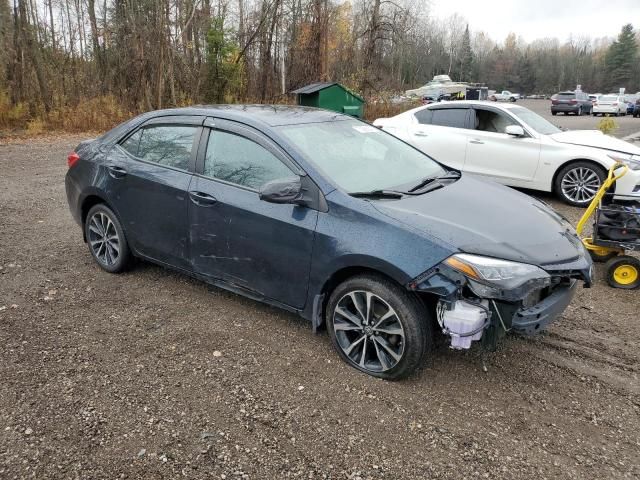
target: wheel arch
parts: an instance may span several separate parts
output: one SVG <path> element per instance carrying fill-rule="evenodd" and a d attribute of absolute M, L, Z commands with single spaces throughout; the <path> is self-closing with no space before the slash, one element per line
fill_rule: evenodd
<path fill-rule="evenodd" d="M 83 239 L 86 243 L 86 237 L 85 226 L 86 218 L 90 209 L 99 204 L 104 204 L 117 214 L 110 203 L 106 200 L 105 196 L 102 192 L 96 191 L 92 191 L 84 197 L 80 203 L 80 216 L 82 224 Z"/>
<path fill-rule="evenodd" d="M 360 275 L 370 274 L 391 281 L 401 288 L 405 289 L 411 277 L 386 262 L 376 262 L 372 263 L 368 262 L 359 262 L 338 267 L 330 274 L 311 298 L 314 300 L 310 305 L 310 310 L 308 313 L 315 330 L 321 327 L 324 323 L 326 313 L 326 309 L 332 292 L 342 283 L 350 278 Z M 428 294 L 423 295 L 415 294 L 418 299 L 428 308 L 430 303 Z"/>

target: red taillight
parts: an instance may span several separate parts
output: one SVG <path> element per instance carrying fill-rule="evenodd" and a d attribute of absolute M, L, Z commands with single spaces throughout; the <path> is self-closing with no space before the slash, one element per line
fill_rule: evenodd
<path fill-rule="evenodd" d="M 72 152 L 68 155 L 67 162 L 69 168 L 73 167 L 76 162 L 80 159 L 79 155 L 75 152 Z"/>
<path fill-rule="evenodd" d="M 612 104 L 613 106 L 617 106 L 619 104 L 617 102 L 613 102 Z"/>
<path fill-rule="evenodd" d="M 571 104 L 576 104 L 577 102 L 577 100 L 575 99 L 573 99 L 571 100 L 570 101 Z"/>
<path fill-rule="evenodd" d="M 552 100 L 552 104 L 556 105 L 557 103 L 558 105 L 558 101 L 554 99 Z"/>

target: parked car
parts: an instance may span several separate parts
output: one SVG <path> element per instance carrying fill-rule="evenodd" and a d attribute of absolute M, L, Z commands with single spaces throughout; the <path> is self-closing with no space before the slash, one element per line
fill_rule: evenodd
<path fill-rule="evenodd" d="M 627 108 L 626 110 L 626 114 L 633 114 L 634 112 L 635 104 L 637 99 L 640 98 L 636 95 L 627 95 L 623 98 L 626 103 Z"/>
<path fill-rule="evenodd" d="M 505 90 L 499 93 L 497 92 L 489 96 L 489 99 L 493 101 L 506 101 L 515 102 L 520 99 L 520 95 L 517 93 L 513 93 L 509 91 Z"/>
<path fill-rule="evenodd" d="M 633 117 L 636 118 L 640 117 L 640 96 L 639 96 L 634 105 Z"/>
<path fill-rule="evenodd" d="M 591 100 L 587 94 L 583 92 L 566 91 L 564 92 L 560 92 L 554 95 L 551 104 L 551 112 L 554 117 L 558 113 L 564 113 L 565 115 L 572 113 L 580 116 L 584 114 L 590 114 L 593 106 Z"/>
<path fill-rule="evenodd" d="M 610 94 L 600 96 L 597 101 L 593 106 L 593 111 L 592 109 L 593 116 L 602 115 L 602 116 L 609 115 L 619 116 L 620 115 L 626 115 L 627 111 L 627 106 L 623 96 Z"/>
<path fill-rule="evenodd" d="M 132 256 L 152 261 L 221 287 L 302 315 L 317 329 L 325 322 L 331 339 L 340 356 L 353 367 L 372 375 L 393 380 L 407 375 L 419 366 L 432 346 L 435 330 L 443 332 L 456 348 L 469 348 L 472 341 L 493 342 L 508 329 L 525 333 L 536 333 L 558 317 L 570 302 L 580 282 L 592 283 L 592 261 L 569 223 L 544 204 L 528 196 L 444 166 L 388 133 L 348 116 L 311 108 L 279 106 L 188 107 L 147 113 L 121 125 L 97 139 L 83 142 L 67 158 L 66 192 L 70 208 L 96 263 L 107 272 L 119 273 L 131 265 Z M 308 360 L 318 369 L 318 358 Z"/>
<path fill-rule="evenodd" d="M 617 160 L 626 162 L 632 170 L 617 182 L 616 193 L 640 198 L 640 148 L 630 143 L 605 135 L 598 131 L 563 131 L 532 111 L 516 105 L 463 101 L 452 103 L 444 103 L 413 109 L 391 118 L 377 119 L 374 124 L 407 141 L 447 166 L 483 176 L 509 186 L 554 192 L 566 203 L 577 206 L 587 206 L 602 183 L 610 166 Z"/>

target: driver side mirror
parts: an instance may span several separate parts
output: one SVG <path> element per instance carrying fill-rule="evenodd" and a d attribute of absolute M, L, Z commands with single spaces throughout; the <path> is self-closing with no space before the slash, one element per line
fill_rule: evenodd
<path fill-rule="evenodd" d="M 510 125 L 505 128 L 505 133 L 512 136 L 519 137 L 524 136 L 525 134 L 524 130 L 521 126 L 517 125 Z"/>

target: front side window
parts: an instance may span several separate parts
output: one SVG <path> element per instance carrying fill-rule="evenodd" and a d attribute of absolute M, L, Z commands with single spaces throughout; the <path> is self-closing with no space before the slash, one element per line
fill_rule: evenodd
<path fill-rule="evenodd" d="M 262 146 L 255 142 L 239 135 L 219 130 L 212 130 L 209 137 L 203 175 L 257 190 L 267 182 L 294 176 L 293 172 L 273 154 Z"/>
<path fill-rule="evenodd" d="M 506 127 L 510 125 L 516 125 L 516 122 L 511 118 L 506 115 L 490 110 L 476 109 L 475 113 L 476 115 L 475 130 L 498 133 L 505 133 Z"/>
<path fill-rule="evenodd" d="M 312 163 L 332 181 L 349 193 L 393 188 L 401 185 L 414 184 L 424 179 L 441 175 L 447 171 L 428 156 L 386 132 L 357 120 L 341 120 L 325 122 L 290 125 L 278 127 L 280 132 L 308 161 Z"/>
<path fill-rule="evenodd" d="M 188 171 L 194 138 L 197 130 L 197 126 L 179 125 L 158 125 L 141 128 L 123 142 L 121 147 L 134 156 L 142 160 Z"/>
<path fill-rule="evenodd" d="M 431 123 L 434 125 L 444 126 L 458 128 L 465 128 L 466 126 L 467 109 L 457 108 L 451 108 L 447 109 L 437 109 L 433 110 L 432 119 Z"/>

